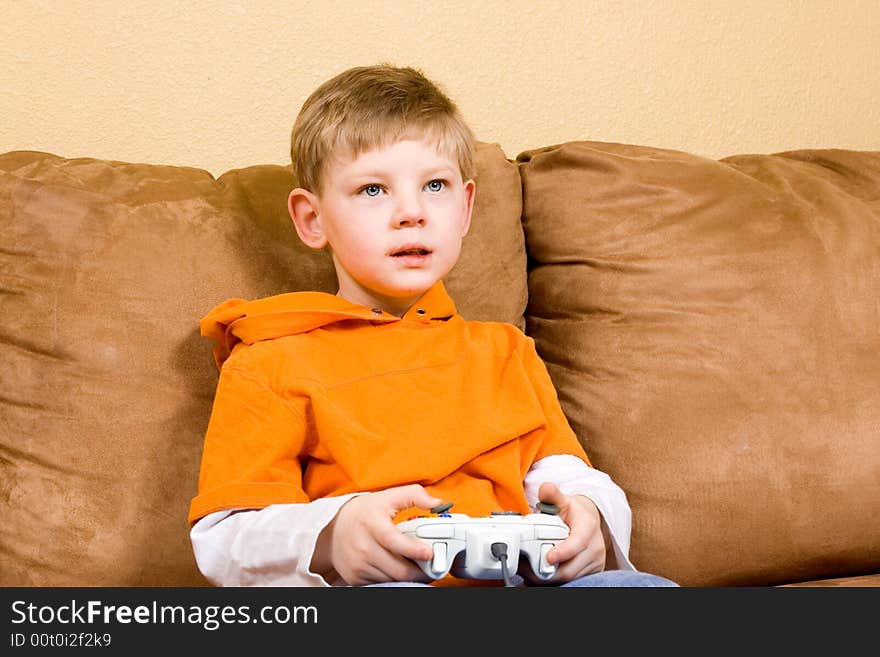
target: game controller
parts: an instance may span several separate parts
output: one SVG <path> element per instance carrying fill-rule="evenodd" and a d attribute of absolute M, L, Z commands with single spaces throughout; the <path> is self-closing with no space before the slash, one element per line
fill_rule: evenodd
<path fill-rule="evenodd" d="M 401 522 L 398 526 L 403 533 L 421 540 L 432 547 L 433 559 L 416 562 L 428 577 L 439 580 L 450 572 L 457 577 L 476 579 L 503 579 L 510 585 L 510 574 L 517 571 L 520 555 L 526 555 L 533 574 L 540 580 L 549 580 L 556 573 L 556 565 L 547 563 L 547 552 L 569 535 L 569 527 L 558 517 L 559 509 L 553 505 L 538 503 L 539 512 L 526 515 L 508 511 L 496 512 L 486 517 L 471 517 L 465 514 L 447 513 L 452 504 L 445 504 L 431 509 L 432 516 L 422 516 Z"/>

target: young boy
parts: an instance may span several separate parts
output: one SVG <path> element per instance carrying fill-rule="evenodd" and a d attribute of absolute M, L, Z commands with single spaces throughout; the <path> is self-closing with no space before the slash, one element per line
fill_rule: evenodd
<path fill-rule="evenodd" d="M 423 583 L 428 580 L 415 562 L 432 558 L 431 547 L 400 532 L 395 522 L 449 501 L 454 512 L 483 517 L 494 511 L 532 512 L 538 500 L 558 506 L 571 535 L 549 552 L 548 561 L 558 566 L 553 583 L 580 585 L 668 585 L 667 580 L 635 572 L 628 558 L 630 511 L 624 494 L 605 474 L 593 469 L 563 414 L 547 371 L 528 337 L 509 324 L 464 321 L 444 289 L 442 278 L 453 268 L 469 226 L 475 197 L 473 137 L 453 103 L 416 69 L 382 66 L 351 69 L 322 84 L 305 102 L 293 128 L 291 150 L 297 188 L 289 195 L 289 211 L 300 239 L 312 249 L 329 249 L 339 281 L 337 295 L 302 291 L 249 302 L 233 299 L 215 308 L 202 320 L 202 334 L 215 339 L 214 357 L 221 371 L 204 447 L 198 493 L 190 507 L 191 538 L 198 567 L 213 584 L 310 586 Z M 486 584 L 449 577 L 439 584 Z"/>

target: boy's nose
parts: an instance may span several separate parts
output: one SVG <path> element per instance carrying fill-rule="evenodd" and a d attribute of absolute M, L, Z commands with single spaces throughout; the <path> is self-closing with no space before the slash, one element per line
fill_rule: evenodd
<path fill-rule="evenodd" d="M 425 218 L 419 213 L 409 213 L 407 214 L 401 214 L 396 218 L 395 225 L 398 227 L 411 227 L 425 225 Z"/>
<path fill-rule="evenodd" d="M 424 225 L 425 219 L 423 209 L 420 204 L 414 200 L 405 200 L 400 203 L 396 209 L 394 223 L 396 227 L 411 227 L 419 225 Z"/>

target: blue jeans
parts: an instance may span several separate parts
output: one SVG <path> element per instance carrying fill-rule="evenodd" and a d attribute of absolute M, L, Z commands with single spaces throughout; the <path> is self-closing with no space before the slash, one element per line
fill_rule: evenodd
<path fill-rule="evenodd" d="M 678 587 L 677 583 L 660 576 L 637 571 L 615 570 L 609 570 L 591 574 L 560 585 L 564 587 Z"/>
<path fill-rule="evenodd" d="M 663 577 L 638 571 L 618 570 L 609 570 L 591 574 L 559 585 L 561 587 L 678 587 L 676 583 Z M 431 583 L 407 582 L 384 582 L 370 585 L 374 587 L 431 587 Z M 514 575 L 514 582 L 516 586 L 524 586 L 522 578 Z"/>

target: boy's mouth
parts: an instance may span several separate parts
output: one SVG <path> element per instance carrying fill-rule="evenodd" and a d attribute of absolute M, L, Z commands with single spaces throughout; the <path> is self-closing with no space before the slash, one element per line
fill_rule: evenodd
<path fill-rule="evenodd" d="M 417 257 L 430 255 L 432 251 L 423 245 L 417 244 L 407 244 L 393 249 L 388 253 L 393 257 L 402 257 L 413 256 Z"/>

